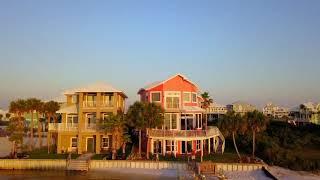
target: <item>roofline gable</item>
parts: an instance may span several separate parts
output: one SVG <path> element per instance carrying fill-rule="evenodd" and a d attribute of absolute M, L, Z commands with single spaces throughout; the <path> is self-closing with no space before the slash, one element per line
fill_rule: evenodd
<path fill-rule="evenodd" d="M 161 85 L 178 76 L 182 77 L 182 78 L 195 86 L 198 90 L 199 92 L 199 88 L 198 85 L 193 82 L 190 80 L 185 76 L 179 73 L 177 74 L 176 74 L 170 77 L 165 80 L 158 83 L 147 88 L 141 88 L 138 92 L 139 95 L 142 91 L 147 91 L 151 89 Z"/>

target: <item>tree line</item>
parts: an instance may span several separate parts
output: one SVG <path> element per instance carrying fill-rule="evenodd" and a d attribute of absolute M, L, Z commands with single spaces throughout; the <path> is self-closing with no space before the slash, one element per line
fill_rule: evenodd
<path fill-rule="evenodd" d="M 17 146 L 22 147 L 23 143 L 23 139 L 25 131 L 30 132 L 30 140 L 28 146 L 30 151 L 33 150 L 35 145 L 34 140 L 34 114 L 35 112 L 46 118 L 43 119 L 37 117 L 38 125 L 38 129 L 37 127 L 39 140 L 38 143 L 41 148 L 43 144 L 42 139 L 42 123 L 45 122 L 49 123 L 50 119 L 54 119 L 55 123 L 57 120 L 56 111 L 58 111 L 60 107 L 58 102 L 52 101 L 44 102 L 36 98 L 29 98 L 27 99 L 20 99 L 12 101 L 9 106 L 9 112 L 13 114 L 9 121 L 9 124 L 7 130 L 10 135 L 9 140 L 13 142 L 12 154 L 15 154 Z M 25 119 L 24 115 L 27 113 L 31 115 L 30 127 L 25 127 Z"/>
<path fill-rule="evenodd" d="M 262 112 L 255 110 L 256 111 L 248 112 L 244 115 L 240 115 L 239 113 L 235 113 L 234 111 L 227 112 L 223 117 L 218 120 L 218 126 L 220 130 L 226 138 L 232 137 L 233 144 L 239 159 L 239 161 L 242 161 L 242 158 L 239 152 L 238 147 L 236 141 L 236 137 L 239 135 L 246 135 L 251 133 L 252 135 L 252 158 L 255 158 L 256 140 L 256 134 L 265 130 L 266 130 L 267 126 L 269 122 L 269 118 L 265 116 Z"/>

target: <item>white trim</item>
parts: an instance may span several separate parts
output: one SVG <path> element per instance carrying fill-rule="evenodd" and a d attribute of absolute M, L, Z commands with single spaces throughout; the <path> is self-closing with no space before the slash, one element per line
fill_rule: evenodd
<path fill-rule="evenodd" d="M 170 77 L 167 79 L 156 84 L 152 86 L 147 88 L 148 89 L 143 89 L 147 91 L 153 88 L 165 83 L 170 80 L 178 76 L 182 77 L 183 79 L 194 85 L 197 89 L 199 92 L 199 88 L 198 85 L 194 83 L 188 79 L 183 75 L 178 73 L 178 74 L 175 75 Z"/>
<path fill-rule="evenodd" d="M 71 150 L 77 149 L 78 147 L 78 137 L 74 136 L 74 137 L 70 137 L 70 146 Z M 77 146 L 76 147 L 72 147 L 72 139 L 74 139 L 75 138 L 77 141 Z"/>
<path fill-rule="evenodd" d="M 160 91 L 151 91 L 150 94 L 150 98 L 149 102 L 153 102 L 160 103 L 162 102 L 162 92 Z M 153 101 L 152 98 L 152 94 L 157 94 L 155 93 L 160 93 L 160 101 Z"/>
<path fill-rule="evenodd" d="M 182 100 L 181 95 L 181 91 L 164 91 L 164 108 L 167 109 L 178 109 L 182 107 L 182 102 L 181 98 Z M 167 102 L 166 99 L 168 97 L 178 97 L 179 99 L 179 107 L 177 108 L 168 108 L 166 102 Z M 170 95 L 168 94 L 173 93 L 173 95 Z"/>
<path fill-rule="evenodd" d="M 103 136 L 101 139 L 101 144 L 100 145 L 102 149 L 109 149 L 110 147 L 109 146 L 110 140 L 108 136 Z M 107 147 L 103 147 L 102 144 L 103 144 L 103 140 L 104 138 L 109 140 L 108 141 Z"/>

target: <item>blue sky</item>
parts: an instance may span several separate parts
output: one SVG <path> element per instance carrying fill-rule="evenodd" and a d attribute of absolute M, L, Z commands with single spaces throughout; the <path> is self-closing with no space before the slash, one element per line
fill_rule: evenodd
<path fill-rule="evenodd" d="M 320 23 L 319 18 L 320 0 L 281 0 L 203 1 L 164 1 L 64 1 L 32 0 L 26 1 L 2 0 L 0 4 L 0 107 L 5 109 L 10 100 L 21 97 L 55 98 L 65 89 L 92 83 L 98 81 L 104 81 L 124 90 L 129 96 L 129 102 L 136 101 L 138 89 L 151 82 L 164 79 L 176 73 L 182 73 L 198 84 L 203 91 L 208 91 L 218 103 L 226 104 L 238 100 L 244 100 L 260 106 L 270 101 L 283 105 L 290 106 L 307 101 L 320 101 Z"/>

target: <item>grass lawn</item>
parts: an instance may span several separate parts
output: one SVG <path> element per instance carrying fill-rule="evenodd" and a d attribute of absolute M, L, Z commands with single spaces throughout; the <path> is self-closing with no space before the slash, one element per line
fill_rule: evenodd
<path fill-rule="evenodd" d="M 47 149 L 37 149 L 31 152 L 28 152 L 29 156 L 29 159 L 66 159 L 68 156 L 68 154 L 59 154 L 49 153 L 48 155 Z M 72 159 L 75 159 L 81 155 L 76 154 L 72 154 Z"/>

